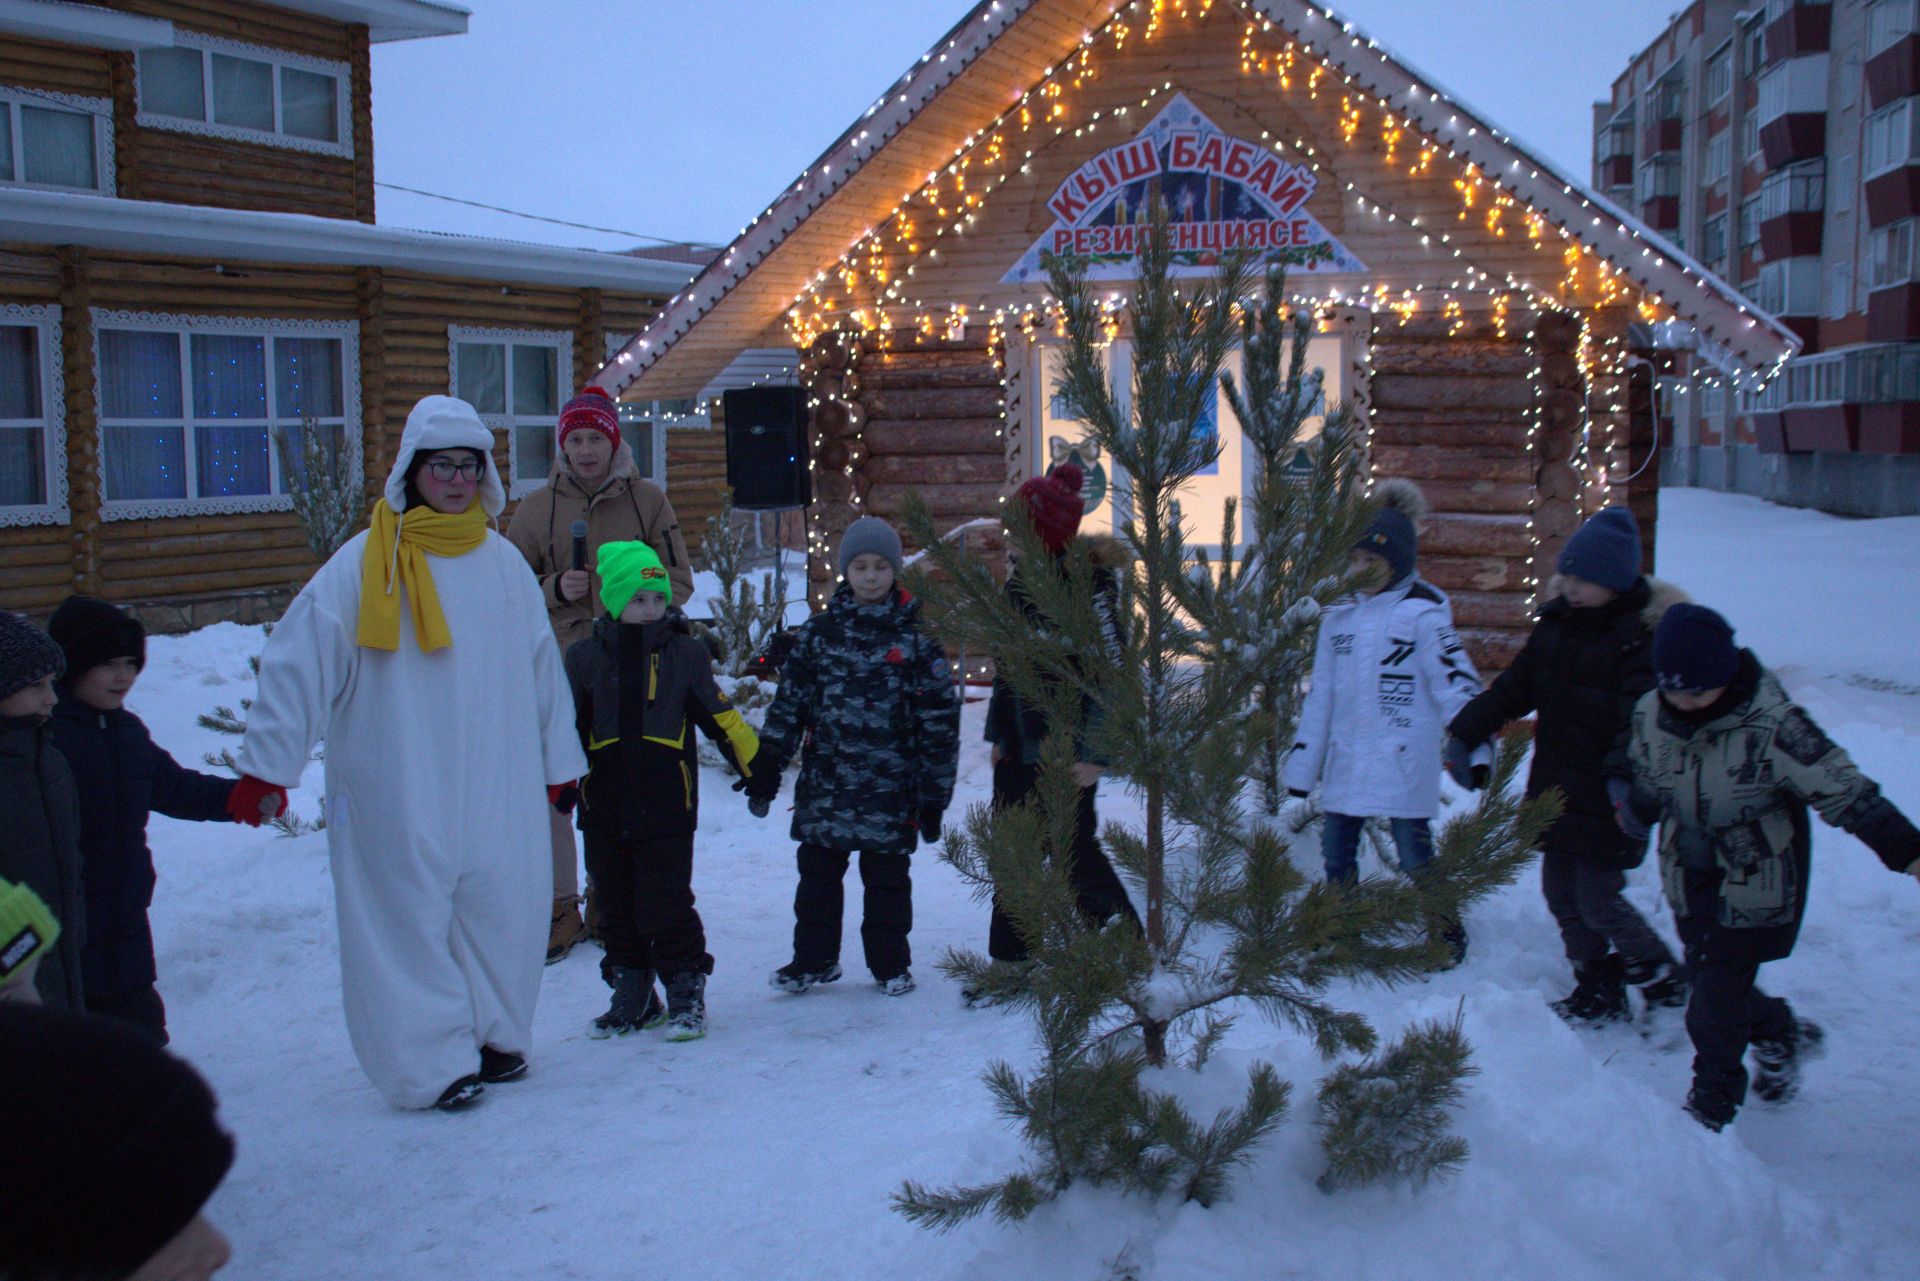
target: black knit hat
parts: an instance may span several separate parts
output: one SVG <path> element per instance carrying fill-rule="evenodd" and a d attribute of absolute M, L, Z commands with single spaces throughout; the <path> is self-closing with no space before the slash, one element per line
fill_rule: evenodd
<path fill-rule="evenodd" d="M 92 668 L 117 658 L 132 657 L 139 668 L 144 669 L 146 650 L 145 628 L 137 619 L 110 603 L 90 596 L 75 595 L 69 597 L 57 608 L 49 621 L 47 631 L 65 653 L 67 671 L 70 677 L 77 678 Z"/>
<path fill-rule="evenodd" d="M 233 1161 L 234 1143 L 216 1122 L 216 1099 L 198 1073 L 127 1024 L 62 1009 L 0 1001 L 0 1134 L 7 1135 L 10 1157 L 0 1164 L 0 1275 L 127 1277 L 190 1223 L 223 1179 Z"/>
<path fill-rule="evenodd" d="M 1642 551 L 1636 521 L 1629 508 L 1612 506 L 1604 509 L 1589 519 L 1569 538 L 1559 556 L 1556 567 L 1561 574 L 1574 576 L 1618 593 L 1630 590 L 1640 577 Z"/>
<path fill-rule="evenodd" d="M 60 648 L 45 632 L 21 615 L 0 609 L 0 700 L 5 698 L 48 676 L 59 678 L 67 668 Z"/>
<path fill-rule="evenodd" d="M 1663 692 L 1692 693 L 1723 688 L 1731 683 L 1739 669 L 1739 653 L 1734 643 L 1733 629 L 1718 612 L 1692 603 L 1678 603 L 1666 610 L 1655 630 L 1652 645 L 1652 660 L 1658 686 Z"/>

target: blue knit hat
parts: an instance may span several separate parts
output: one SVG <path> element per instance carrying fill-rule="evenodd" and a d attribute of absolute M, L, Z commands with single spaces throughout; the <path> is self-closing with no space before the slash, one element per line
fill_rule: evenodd
<path fill-rule="evenodd" d="M 1653 636 L 1652 657 L 1658 688 L 1666 692 L 1691 693 L 1723 688 L 1731 683 L 1738 670 L 1739 659 L 1730 624 L 1717 612 L 1690 602 L 1672 605 L 1662 616 Z"/>
<path fill-rule="evenodd" d="M 1609 506 L 1589 519 L 1568 539 L 1556 563 L 1560 574 L 1578 577 L 1618 593 L 1631 589 L 1640 577 L 1641 546 L 1635 518 L 1629 508 Z"/>

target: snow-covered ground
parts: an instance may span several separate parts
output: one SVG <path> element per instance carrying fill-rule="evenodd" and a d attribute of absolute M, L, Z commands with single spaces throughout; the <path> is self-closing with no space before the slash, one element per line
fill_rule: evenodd
<path fill-rule="evenodd" d="M 983 946 L 986 913 L 932 853 L 916 860 L 916 993 L 894 1000 L 877 993 L 858 962 L 858 883 L 851 885 L 846 980 L 795 999 L 770 990 L 766 973 L 788 959 L 794 871 L 784 820 L 754 821 L 718 774 L 707 774 L 695 881 L 718 967 L 709 991 L 713 1030 L 702 1042 L 588 1041 L 582 1030 L 606 1000 L 591 947 L 546 970 L 531 1074 L 464 1115 L 398 1113 L 383 1103 L 356 1068 L 343 1027 L 325 840 L 154 819 L 150 830 L 161 874 L 153 915 L 175 1046 L 215 1083 L 240 1156 L 210 1211 L 236 1245 L 232 1275 L 249 1278 L 810 1278 L 1177 1279 L 1194 1278 L 1684 1278 L 1913 1277 L 1920 1269 L 1911 1198 L 1920 1136 L 1920 988 L 1907 979 L 1920 956 L 1920 891 L 1842 833 L 1818 827 L 1811 912 L 1796 956 L 1766 970 L 1768 984 L 1828 1026 L 1831 1054 L 1811 1068 L 1804 1097 L 1784 1108 L 1749 1107 L 1726 1134 L 1710 1135 L 1680 1113 L 1690 1059 L 1679 1026 L 1576 1033 L 1546 1009 L 1570 980 L 1532 874 L 1472 916 L 1472 956 L 1463 968 L 1406 989 L 1345 994 L 1389 1036 L 1406 1022 L 1464 1011 L 1479 1068 L 1458 1121 L 1473 1155 L 1461 1175 L 1438 1185 L 1323 1196 L 1311 1094 L 1324 1069 L 1298 1037 L 1246 1016 L 1215 1063 L 1230 1086 L 1248 1059 L 1269 1058 L 1295 1085 L 1295 1111 L 1222 1204 L 1208 1211 L 1077 1189 L 1021 1229 L 982 1222 L 943 1237 L 913 1228 L 887 1208 L 902 1178 L 969 1183 L 1012 1170 L 1022 1156 L 977 1077 L 990 1058 L 1029 1059 L 1028 1025 L 1018 1014 L 966 1010 L 932 963 L 947 946 Z M 1851 522 L 1703 491 L 1669 491 L 1663 498 L 1659 573 L 1716 607 L 1908 813 L 1920 813 L 1920 623 L 1911 578 L 1920 561 L 1920 519 Z M 195 727 L 194 714 L 244 696 L 259 630 L 221 625 L 183 638 L 157 638 L 132 704 L 183 762 L 231 741 Z M 967 708 L 960 802 L 985 799 L 988 772 L 977 703 Z M 1644 866 L 1630 892 L 1671 936 L 1671 921 Z"/>

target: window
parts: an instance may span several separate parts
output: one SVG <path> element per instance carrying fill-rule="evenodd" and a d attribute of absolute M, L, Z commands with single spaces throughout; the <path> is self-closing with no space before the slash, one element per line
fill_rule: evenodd
<path fill-rule="evenodd" d="M 138 122 L 142 125 L 297 148 L 345 157 L 352 156 L 349 104 L 350 70 L 348 65 L 213 37 L 178 32 L 175 47 L 140 50 L 137 65 Z"/>
<path fill-rule="evenodd" d="M 1875 230 L 1870 239 L 1871 274 L 1870 288 L 1878 289 L 1902 285 L 1914 280 L 1914 251 L 1916 220 L 1906 219 Z"/>
<path fill-rule="evenodd" d="M 489 426 L 510 436 L 510 495 L 517 498 L 545 484 L 553 465 L 559 407 L 564 397 L 562 380 L 572 378 L 572 337 L 568 331 L 529 331 L 474 329 L 450 326 L 450 393 L 471 403 Z"/>
<path fill-rule="evenodd" d="M 1705 179 L 1709 184 L 1723 181 L 1730 175 L 1731 134 L 1724 131 L 1711 139 L 1708 143 L 1705 172 Z"/>
<path fill-rule="evenodd" d="M 1597 142 L 1596 160 L 1603 162 L 1619 157 L 1631 157 L 1633 149 L 1633 128 L 1630 120 L 1609 123 L 1600 133 Z"/>
<path fill-rule="evenodd" d="M 1757 195 L 1742 201 L 1739 210 L 1739 247 L 1743 250 L 1748 250 L 1757 245 L 1760 239 L 1759 230 L 1761 203 L 1761 198 Z"/>
<path fill-rule="evenodd" d="M 1750 78 L 1757 76 L 1766 64 L 1765 25 L 1756 25 L 1746 34 L 1744 46 L 1744 74 Z"/>
<path fill-rule="evenodd" d="M 1870 58 L 1886 50 L 1920 28 L 1920 0 L 1874 0 L 1867 10 L 1868 32 L 1867 57 Z"/>
<path fill-rule="evenodd" d="M 1730 44 L 1710 58 L 1707 65 L 1705 100 L 1709 106 L 1717 104 L 1731 94 L 1733 78 L 1732 48 Z"/>
<path fill-rule="evenodd" d="M 66 468 L 64 383 L 60 353 L 60 308 L 53 306 L 0 305 L 0 526 L 61 522 L 68 520 Z"/>
<path fill-rule="evenodd" d="M 1677 160 L 1665 159 L 1646 162 L 1639 169 L 1638 199 L 1644 203 L 1662 197 L 1679 196 L 1681 180 L 1681 168 Z"/>
<path fill-rule="evenodd" d="M 1756 300 L 1762 309 L 1775 315 L 1792 316 L 1812 316 L 1818 314 L 1820 289 L 1819 262 L 1818 258 L 1792 258 L 1764 264 L 1760 269 Z"/>
<path fill-rule="evenodd" d="M 1759 217 L 1764 221 L 1790 214 L 1823 211 L 1825 206 L 1825 159 L 1815 159 L 1800 162 L 1770 174 L 1763 180 L 1760 193 L 1761 209 Z"/>
<path fill-rule="evenodd" d="M 1752 163 L 1760 158 L 1763 150 L 1760 138 L 1759 119 L 1757 111 L 1749 110 L 1742 119 L 1742 156 L 1747 163 Z"/>
<path fill-rule="evenodd" d="M 1864 153 L 1862 177 L 1870 178 L 1903 166 L 1915 159 L 1912 114 L 1913 99 L 1905 98 L 1888 108 L 1870 115 L 1864 123 Z"/>
<path fill-rule="evenodd" d="M 0 86 L 0 185 L 113 194 L 112 103 L 110 101 L 37 90 Z"/>
<path fill-rule="evenodd" d="M 709 403 L 690 398 L 668 400 L 616 402 L 624 442 L 628 444 L 641 476 L 666 488 L 666 433 L 669 428 L 711 428 L 712 421 Z M 610 360 L 637 336 L 609 334 L 606 338 L 606 359 Z"/>
<path fill-rule="evenodd" d="M 1785 403 L 1791 405 L 1840 403 L 1847 400 L 1848 364 L 1845 352 L 1794 359 L 1786 367 Z"/>
<path fill-rule="evenodd" d="M 1685 110 L 1685 84 L 1683 79 L 1662 80 L 1655 88 L 1652 100 L 1652 117 L 1659 121 L 1684 119 Z"/>
<path fill-rule="evenodd" d="M 1827 111 L 1827 94 L 1828 54 L 1795 57 L 1779 63 L 1768 69 L 1759 79 L 1756 115 L 1762 128 L 1772 121 L 1788 114 L 1819 114 Z"/>
<path fill-rule="evenodd" d="M 359 456 L 357 326 L 351 321 L 284 321 L 173 317 L 94 311 L 104 519 L 286 509 L 285 473 L 307 423 L 340 430 Z"/>
<path fill-rule="evenodd" d="M 1721 214 L 1707 219 L 1703 225 L 1701 244 L 1701 256 L 1703 261 L 1712 267 L 1722 264 L 1727 254 L 1727 215 Z"/>

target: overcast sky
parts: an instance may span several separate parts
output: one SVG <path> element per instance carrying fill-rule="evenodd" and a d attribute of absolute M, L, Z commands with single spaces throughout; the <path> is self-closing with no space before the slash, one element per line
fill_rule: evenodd
<path fill-rule="evenodd" d="M 727 243 L 968 10 L 972 0 L 460 0 L 473 11 L 468 35 L 377 45 L 373 55 L 377 180 L 550 217 L 662 238 Z M 1588 173 L 1590 109 L 1635 52 L 1654 40 L 1679 0 L 1333 0 L 1337 12 L 1509 133 L 1576 175 Z M 606 249 L 629 248 L 633 237 L 576 231 L 381 188 L 376 195 L 380 223 Z"/>

